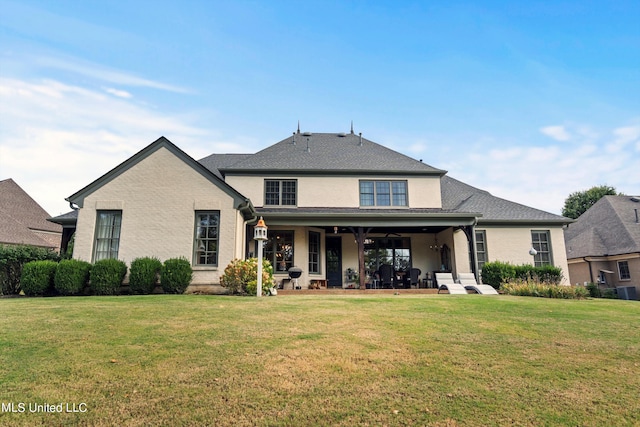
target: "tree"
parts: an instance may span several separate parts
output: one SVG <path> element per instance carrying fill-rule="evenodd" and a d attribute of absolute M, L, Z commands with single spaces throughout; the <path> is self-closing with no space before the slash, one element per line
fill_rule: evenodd
<path fill-rule="evenodd" d="M 615 188 L 605 185 L 598 186 L 595 186 L 585 191 L 572 192 L 566 200 L 562 211 L 562 215 L 569 218 L 576 219 L 588 209 L 592 206 L 601 198 L 606 195 L 617 195 Z"/>

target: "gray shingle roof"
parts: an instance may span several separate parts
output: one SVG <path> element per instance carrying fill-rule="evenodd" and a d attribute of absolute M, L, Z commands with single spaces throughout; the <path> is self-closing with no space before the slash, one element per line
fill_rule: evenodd
<path fill-rule="evenodd" d="M 224 179 L 219 169 L 228 167 L 244 160 L 250 157 L 254 154 L 213 154 L 197 161 L 204 166 L 220 178 Z"/>
<path fill-rule="evenodd" d="M 570 223 L 571 219 L 500 198 L 495 196 L 484 190 L 478 189 L 448 176 L 443 176 L 441 180 L 442 209 L 451 209 L 462 212 L 479 212 L 483 214 L 478 224 L 504 221 L 509 222 L 519 221 L 528 222 L 539 222 L 565 224 Z"/>
<path fill-rule="evenodd" d="M 617 255 L 633 253 L 640 253 L 640 223 L 636 222 L 635 210 L 637 209 L 640 216 L 640 197 L 624 196 L 604 196 L 583 214 L 565 230 L 565 237 L 568 259 L 579 258 L 587 256 L 594 256 Z"/>
<path fill-rule="evenodd" d="M 359 173 L 369 172 L 379 174 L 391 173 L 443 175 L 445 171 L 438 169 L 354 134 L 318 133 L 309 134 L 305 133 L 297 133 L 281 141 L 235 163 L 222 166 L 217 169 L 224 173 L 242 172 L 261 173 L 268 171 L 295 171 L 306 172 L 339 171 L 348 172 L 355 171 Z"/>

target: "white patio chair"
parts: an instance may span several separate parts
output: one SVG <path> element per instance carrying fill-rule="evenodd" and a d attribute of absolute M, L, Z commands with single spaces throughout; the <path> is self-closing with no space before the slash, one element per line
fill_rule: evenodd
<path fill-rule="evenodd" d="M 462 285 L 466 289 L 475 291 L 479 294 L 490 295 L 496 295 L 499 293 L 492 286 L 485 284 L 478 284 L 473 273 L 459 273 L 458 278 L 458 283 Z"/>
<path fill-rule="evenodd" d="M 467 294 L 467 290 L 460 284 L 456 283 L 455 282 L 451 273 L 435 273 L 436 279 L 438 286 L 438 294 L 442 290 L 447 290 L 449 294 Z"/>

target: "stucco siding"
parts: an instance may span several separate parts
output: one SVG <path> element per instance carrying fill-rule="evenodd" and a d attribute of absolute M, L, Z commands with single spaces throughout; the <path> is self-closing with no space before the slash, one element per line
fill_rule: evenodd
<path fill-rule="evenodd" d="M 307 176 L 295 177 L 272 176 L 265 177 L 227 175 L 226 182 L 242 194 L 251 199 L 254 205 L 260 207 L 264 205 L 265 179 L 297 179 L 297 207 L 349 207 L 353 208 L 359 206 L 359 182 L 362 178 L 341 176 L 335 177 Z M 379 178 L 385 180 L 407 180 L 409 205 L 413 208 L 440 208 L 442 204 L 439 177 L 395 177 L 391 178 Z"/>
<path fill-rule="evenodd" d="M 568 266 L 565 255 L 565 247 L 563 231 L 561 227 L 538 226 L 536 227 L 499 227 L 479 226 L 475 229 L 486 231 L 488 258 L 489 261 L 497 261 L 508 262 L 516 265 L 523 264 L 533 264 L 533 257 L 529 254 L 532 244 L 531 234 L 532 230 L 549 230 L 550 234 L 553 265 L 562 269 L 563 277 L 562 284 L 569 284 L 570 282 Z"/>
<path fill-rule="evenodd" d="M 166 149 L 161 148 L 86 197 L 78 216 L 78 229 L 74 249 L 74 258 L 92 261 L 97 210 L 122 210 L 122 224 L 118 257 L 129 265 L 137 257 L 154 256 L 163 261 L 175 257 L 184 257 L 193 262 L 195 211 L 202 210 L 220 211 L 218 268 L 208 267 L 194 267 L 194 283 L 219 283 L 219 272 L 234 258 L 243 255 L 237 251 L 241 246 L 237 241 L 238 212 L 233 205 L 233 198 Z"/>

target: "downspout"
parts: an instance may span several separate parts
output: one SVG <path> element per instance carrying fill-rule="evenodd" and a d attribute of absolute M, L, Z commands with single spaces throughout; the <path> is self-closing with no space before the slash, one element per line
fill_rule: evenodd
<path fill-rule="evenodd" d="M 587 257 L 583 257 L 583 260 L 588 264 L 590 279 L 590 283 L 595 283 L 593 279 L 593 274 L 592 270 L 591 263 L 588 259 L 587 261 Z"/>

